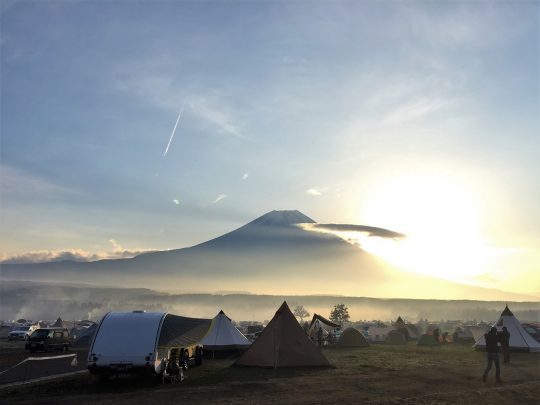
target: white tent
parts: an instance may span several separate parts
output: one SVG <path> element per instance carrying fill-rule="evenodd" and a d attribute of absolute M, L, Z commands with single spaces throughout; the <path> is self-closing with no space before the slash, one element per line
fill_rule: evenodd
<path fill-rule="evenodd" d="M 237 349 L 245 349 L 250 345 L 250 341 L 232 324 L 231 319 L 227 317 L 223 311 L 220 311 L 213 319 L 209 331 L 203 339 L 202 342 L 204 349 L 213 351 Z"/>
<path fill-rule="evenodd" d="M 502 331 L 502 327 L 505 326 L 510 334 L 510 350 L 540 352 L 540 342 L 536 341 L 532 336 L 527 333 L 520 323 L 507 306 L 506 306 L 499 319 L 492 327 L 496 327 L 499 332 Z M 485 338 L 483 334 L 475 343 L 474 347 L 479 348 L 485 348 Z"/>

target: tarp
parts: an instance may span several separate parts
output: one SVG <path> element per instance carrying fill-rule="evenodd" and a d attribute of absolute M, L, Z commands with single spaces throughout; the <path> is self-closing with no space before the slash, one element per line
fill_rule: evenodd
<path fill-rule="evenodd" d="M 158 344 L 159 354 L 166 353 L 167 349 L 173 347 L 183 347 L 200 343 L 209 330 L 211 323 L 211 319 L 191 318 L 169 314 L 167 313 L 164 318 L 159 336 Z"/>
<path fill-rule="evenodd" d="M 528 334 L 517 319 L 510 310 L 508 306 L 506 306 L 497 322 L 496 322 L 491 326 L 496 328 L 499 333 L 505 326 L 510 334 L 510 339 L 509 346 L 510 350 L 521 351 L 540 352 L 540 342 L 536 341 L 532 336 Z M 485 337 L 483 334 L 476 342 L 474 346 L 476 348 L 485 348 Z"/>
<path fill-rule="evenodd" d="M 337 343 L 338 346 L 347 347 L 365 347 L 369 346 L 369 345 L 365 338 L 360 331 L 354 328 L 347 328 L 341 335 Z"/>
<path fill-rule="evenodd" d="M 310 328 L 317 320 L 320 322 L 322 326 L 326 326 L 328 331 L 331 331 L 335 328 L 340 328 L 340 325 L 335 323 L 320 315 L 315 313 L 310 324 Z"/>
<path fill-rule="evenodd" d="M 330 366 L 330 364 L 321 351 L 307 336 L 290 310 L 285 301 L 261 334 L 243 355 L 237 361 L 235 365 L 274 368 L 283 367 Z"/>
<path fill-rule="evenodd" d="M 244 349 L 250 346 L 250 342 L 232 323 L 222 310 L 213 319 L 209 330 L 205 337 L 201 340 L 205 350 L 219 350 Z"/>

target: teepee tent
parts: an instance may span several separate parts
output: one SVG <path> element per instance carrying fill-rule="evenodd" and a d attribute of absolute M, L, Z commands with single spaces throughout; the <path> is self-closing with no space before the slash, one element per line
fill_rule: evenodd
<path fill-rule="evenodd" d="M 342 334 L 337 342 L 337 346 L 346 347 L 365 347 L 369 346 L 369 345 L 365 338 L 360 331 L 354 328 L 347 328 Z"/>
<path fill-rule="evenodd" d="M 53 323 L 52 327 L 64 327 L 64 325 L 63 320 L 59 317 L 58 317 L 54 324 Z"/>
<path fill-rule="evenodd" d="M 321 351 L 307 336 L 290 310 L 286 302 L 284 302 L 270 322 L 257 339 L 240 358 L 235 364 L 241 366 L 249 366 L 273 368 L 283 367 L 330 366 L 328 361 L 321 352 Z"/>
<path fill-rule="evenodd" d="M 515 351 L 521 351 L 540 352 L 540 342 L 536 341 L 532 336 L 527 333 L 520 323 L 507 306 L 506 306 L 499 319 L 492 327 L 496 327 L 500 333 L 505 326 L 510 334 L 509 349 Z M 483 334 L 476 342 L 474 346 L 476 348 L 485 348 L 485 337 Z"/>
<path fill-rule="evenodd" d="M 202 343 L 205 351 L 218 351 L 241 350 L 247 348 L 251 344 L 249 340 L 232 324 L 231 319 L 227 317 L 223 311 L 221 310 L 213 319 L 209 330 L 206 336 L 203 338 Z"/>

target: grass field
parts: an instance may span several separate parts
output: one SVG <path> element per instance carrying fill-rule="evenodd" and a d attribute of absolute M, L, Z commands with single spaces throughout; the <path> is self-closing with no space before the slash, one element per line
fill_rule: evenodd
<path fill-rule="evenodd" d="M 325 348 L 324 353 L 335 367 L 331 368 L 285 369 L 264 369 L 231 367 L 233 360 L 208 361 L 201 367 L 189 369 L 186 381 L 176 385 L 161 385 L 154 381 L 132 378 L 119 378 L 103 384 L 89 375 L 82 375 L 36 384 L 0 390 L 0 402 L 27 403 L 196 403 L 270 403 L 274 404 L 355 403 L 436 404 L 448 403 L 465 404 L 537 404 L 540 397 L 540 354 L 518 353 L 512 355 L 511 364 L 502 366 L 503 384 L 496 384 L 493 369 L 487 383 L 482 383 L 481 376 L 485 363 L 485 353 L 474 351 L 469 346 L 449 345 L 432 348 L 423 348 L 411 343 L 405 346 L 372 345 L 371 347 L 354 349 Z"/>

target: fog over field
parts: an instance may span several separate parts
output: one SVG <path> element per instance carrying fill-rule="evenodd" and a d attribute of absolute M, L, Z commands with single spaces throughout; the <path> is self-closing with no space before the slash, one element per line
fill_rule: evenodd
<path fill-rule="evenodd" d="M 497 319 L 505 304 L 509 304 L 516 316 L 522 321 L 540 321 L 540 304 L 536 302 L 516 302 L 457 300 L 384 299 L 340 296 L 309 296 L 263 295 L 233 293 L 205 294 L 172 294 L 146 289 L 131 289 L 96 287 L 77 285 L 52 285 L 22 282 L 2 282 L 0 293 L 0 318 L 5 320 L 21 318 L 30 319 L 53 319 L 60 316 L 64 319 L 86 319 L 97 320 L 108 311 L 128 311 L 139 309 L 150 311 L 167 311 L 179 315 L 212 318 L 222 309 L 234 320 L 260 321 L 269 320 L 285 299 L 291 307 L 302 304 L 311 314 L 317 313 L 327 316 L 335 304 L 343 303 L 348 306 L 352 321 L 377 319 L 385 321 L 394 320 L 399 316 L 411 321 L 422 319 L 439 320 L 473 320 L 493 321 Z"/>

